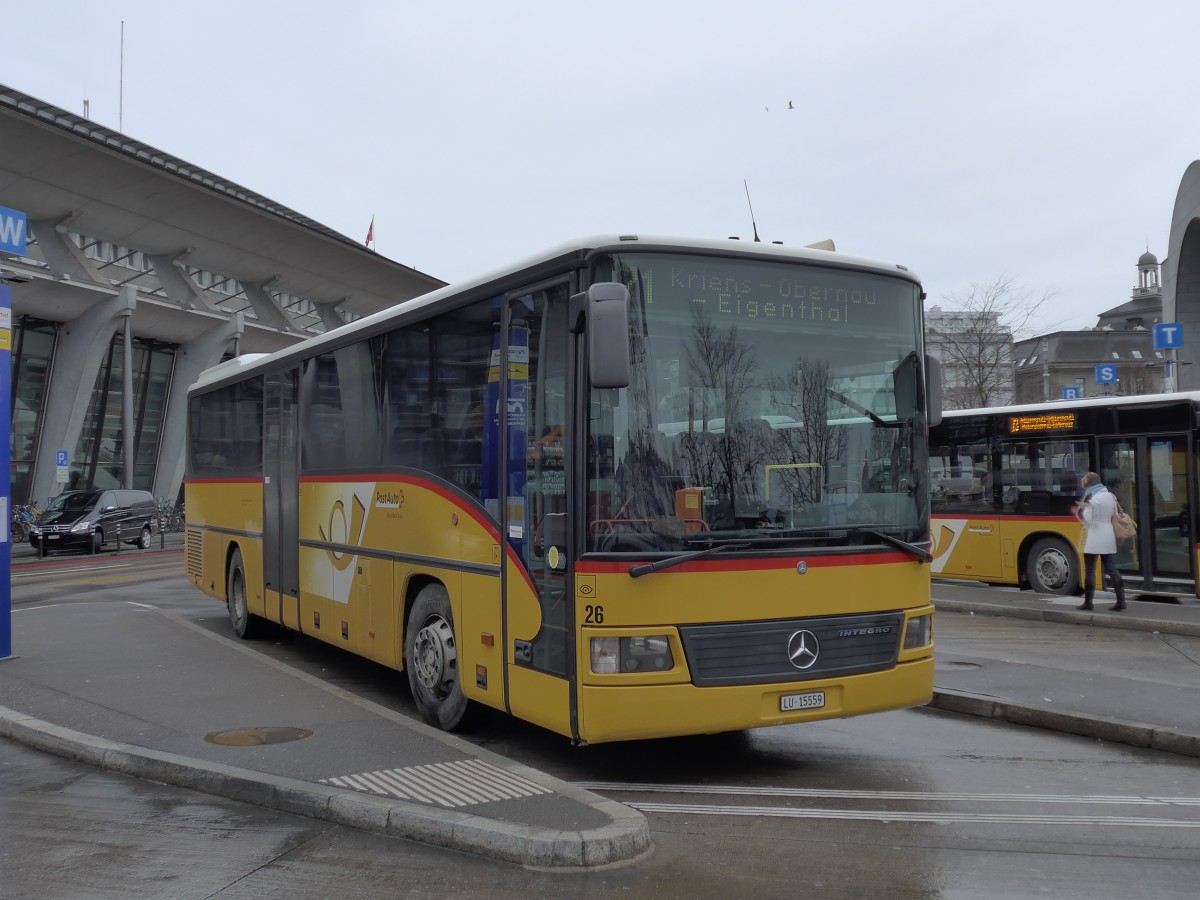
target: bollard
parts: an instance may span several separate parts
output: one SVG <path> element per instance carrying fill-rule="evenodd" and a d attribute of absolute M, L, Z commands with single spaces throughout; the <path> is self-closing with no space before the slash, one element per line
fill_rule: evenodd
<path fill-rule="evenodd" d="M 159 524 L 160 540 L 160 549 L 165 549 L 165 517 L 160 516 Z"/>
<path fill-rule="evenodd" d="M 121 549 L 121 525 L 119 521 L 116 525 L 116 551 L 119 556 Z"/>

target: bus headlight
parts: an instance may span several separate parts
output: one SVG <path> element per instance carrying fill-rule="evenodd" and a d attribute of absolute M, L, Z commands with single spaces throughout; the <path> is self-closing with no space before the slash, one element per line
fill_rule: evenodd
<path fill-rule="evenodd" d="M 666 671 L 672 669 L 674 664 L 667 635 L 592 638 L 590 643 L 591 671 L 595 674 L 614 674 L 650 671 Z"/>
<path fill-rule="evenodd" d="M 928 645 L 931 641 L 932 615 L 927 614 L 921 616 L 910 618 L 907 623 L 904 641 L 904 650 L 912 649 Z"/>

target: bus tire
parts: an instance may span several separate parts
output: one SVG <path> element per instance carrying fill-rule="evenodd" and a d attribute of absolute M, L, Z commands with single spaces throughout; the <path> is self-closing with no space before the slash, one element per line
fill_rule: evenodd
<path fill-rule="evenodd" d="M 1030 550 L 1027 561 L 1027 573 L 1030 586 L 1036 592 L 1060 595 L 1071 595 L 1077 592 L 1079 581 L 1079 570 L 1077 554 L 1064 540 L 1053 538 L 1044 538 L 1035 542 Z"/>
<path fill-rule="evenodd" d="M 245 572 L 240 549 L 235 549 L 231 557 L 227 577 L 227 606 L 230 622 L 235 635 L 241 639 L 253 639 L 262 632 L 262 621 L 249 612 L 247 600 Z"/>
<path fill-rule="evenodd" d="M 425 586 L 418 594 L 409 613 L 405 637 L 405 661 L 411 693 L 420 714 L 427 723 L 444 731 L 462 730 L 469 725 L 473 705 L 463 694 L 452 612 L 445 586 L 436 583 Z"/>

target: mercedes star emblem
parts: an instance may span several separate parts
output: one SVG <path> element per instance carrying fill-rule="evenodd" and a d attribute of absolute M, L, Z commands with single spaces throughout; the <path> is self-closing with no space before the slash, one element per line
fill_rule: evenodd
<path fill-rule="evenodd" d="M 788 657 L 791 664 L 797 669 L 804 670 L 811 668 L 816 662 L 819 654 L 819 641 L 813 632 L 806 630 L 799 630 L 792 634 L 788 642 Z"/>

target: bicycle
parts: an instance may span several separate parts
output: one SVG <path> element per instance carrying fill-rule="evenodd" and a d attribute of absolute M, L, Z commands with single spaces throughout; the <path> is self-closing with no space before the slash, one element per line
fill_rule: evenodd
<path fill-rule="evenodd" d="M 14 543 L 20 543 L 28 540 L 31 529 L 40 513 L 36 506 L 32 504 L 20 504 L 13 507 L 11 530 L 11 538 Z"/>

